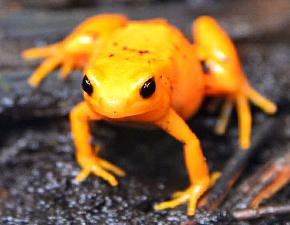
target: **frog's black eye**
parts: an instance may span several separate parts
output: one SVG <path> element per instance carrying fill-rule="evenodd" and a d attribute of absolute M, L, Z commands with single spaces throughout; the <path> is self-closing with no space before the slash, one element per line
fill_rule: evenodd
<path fill-rule="evenodd" d="M 144 98 L 148 98 L 153 95 L 154 91 L 155 93 L 156 86 L 154 78 L 151 78 L 145 82 L 140 90 L 140 95 Z"/>
<path fill-rule="evenodd" d="M 210 73 L 210 69 L 206 61 L 204 60 L 200 60 L 200 65 L 201 63 L 202 70 L 204 74 L 209 74 Z"/>
<path fill-rule="evenodd" d="M 86 75 L 84 75 L 82 83 L 82 87 L 85 92 L 89 95 L 91 95 L 93 92 L 93 86 L 92 86 L 90 81 Z"/>

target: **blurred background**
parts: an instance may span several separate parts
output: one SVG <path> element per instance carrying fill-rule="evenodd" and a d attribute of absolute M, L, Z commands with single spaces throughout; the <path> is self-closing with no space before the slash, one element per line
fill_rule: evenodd
<path fill-rule="evenodd" d="M 106 123 L 92 124 L 94 143 L 102 146 L 101 156 L 125 169 L 128 175 L 120 180 L 120 187 L 112 188 L 103 181 L 92 175 L 80 185 L 74 184 L 73 179 L 80 170 L 74 158 L 74 148 L 70 134 L 68 115 L 71 108 L 81 100 L 81 73 L 77 70 L 65 82 L 58 78 L 58 71 L 53 72 L 38 89 L 33 89 L 27 85 L 26 80 L 41 61 L 23 61 L 20 56 L 21 51 L 27 48 L 46 45 L 61 40 L 78 24 L 87 17 L 101 13 L 114 12 L 128 15 L 132 19 L 142 19 L 162 17 L 179 27 L 191 41 L 191 23 L 197 16 L 206 14 L 215 17 L 235 42 L 249 80 L 258 91 L 278 104 L 279 109 L 277 114 L 271 117 L 252 106 L 253 118 L 253 142 L 259 144 L 245 171 L 223 204 L 213 211 L 203 210 L 198 211 L 194 221 L 198 224 L 286 224 L 290 221 L 289 215 L 269 215 L 253 220 L 240 221 L 232 217 L 232 211 L 243 207 L 246 197 L 240 190 L 241 185 L 266 164 L 276 159 L 289 157 L 290 141 L 290 119 L 289 115 L 290 91 L 290 1 L 286 0 L 222 0 L 218 1 L 212 0 L 86 0 L 82 1 L 72 0 L 0 0 L 0 224 L 179 224 L 193 219 L 185 216 L 186 206 L 167 211 L 153 212 L 153 203 L 168 199 L 172 192 L 186 187 L 187 181 L 181 145 L 163 132 L 156 130 L 152 131 L 114 126 Z M 227 133 L 223 136 L 217 136 L 213 131 L 219 110 L 215 111 L 208 110 L 208 99 L 198 114 L 188 122 L 200 139 L 211 171 L 222 170 L 238 149 L 238 140 L 236 116 L 234 112 Z M 290 188 L 289 184 L 262 204 L 289 204 Z"/>

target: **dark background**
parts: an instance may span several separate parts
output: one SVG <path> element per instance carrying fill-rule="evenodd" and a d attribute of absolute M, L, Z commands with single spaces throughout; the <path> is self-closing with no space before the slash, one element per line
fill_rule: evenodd
<path fill-rule="evenodd" d="M 56 0 L 40 1 L 36 0 L 16 1 L 1 0 L 0 5 L 0 224 L 179 224 L 188 220 L 185 205 L 170 211 L 153 212 L 153 203 L 168 199 L 172 192 L 186 187 L 187 179 L 182 156 L 182 145 L 159 130 L 142 130 L 134 128 L 120 127 L 104 123 L 92 124 L 95 143 L 101 144 L 104 150 L 100 153 L 103 157 L 123 168 L 129 175 L 120 179 L 120 186 L 113 188 L 99 178 L 92 176 L 79 185 L 74 183 L 73 179 L 80 170 L 74 158 L 74 147 L 71 139 L 68 118 L 70 109 L 81 100 L 80 73 L 76 71 L 66 82 L 59 79 L 57 71 L 53 72 L 43 83 L 40 88 L 33 90 L 27 85 L 26 80 L 40 61 L 24 62 L 20 57 L 20 52 L 26 48 L 45 45 L 62 39 L 80 22 L 91 15 L 107 12 L 116 12 L 125 14 L 134 19 L 142 19 L 156 17 L 164 17 L 177 26 L 191 39 L 190 24 L 198 15 L 207 14 L 214 16 L 221 24 L 235 41 L 245 70 L 253 86 L 265 96 L 278 103 L 278 113 L 272 117 L 267 116 L 253 106 L 253 140 L 259 133 L 259 129 L 270 120 L 275 124 L 268 132 L 269 136 L 262 144 L 223 206 L 212 212 L 199 210 L 194 220 L 199 224 L 285 224 L 290 221 L 289 216 L 270 216 L 255 220 L 241 222 L 233 220 L 230 214 L 231 210 L 240 203 L 233 200 L 239 184 L 272 158 L 289 151 L 290 125 L 289 111 L 290 95 L 290 44 L 290 0 L 252 0 L 228 1 L 192 0 L 185 1 L 127 0 L 101 1 L 91 0 L 80 1 L 72 0 Z M 218 112 L 211 113 L 207 109 L 208 105 L 206 101 L 200 112 L 188 123 L 200 138 L 211 171 L 220 170 L 237 149 L 238 138 L 236 117 L 234 112 L 226 136 L 216 136 L 213 131 Z M 289 185 L 263 204 L 289 203 L 290 189 Z"/>

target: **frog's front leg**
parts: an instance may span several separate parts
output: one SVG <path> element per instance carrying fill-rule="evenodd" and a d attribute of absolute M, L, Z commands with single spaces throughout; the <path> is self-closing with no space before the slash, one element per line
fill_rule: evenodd
<path fill-rule="evenodd" d="M 89 121 L 94 120 L 96 121 L 104 119 L 101 116 L 93 112 L 89 107 L 86 102 L 82 102 L 75 106 L 72 110 L 70 114 L 70 120 L 72 132 L 73 137 L 76 148 L 76 157 L 78 162 L 82 169 L 82 170 L 76 178 L 79 182 L 83 180 L 91 173 L 93 173 L 98 176 L 109 182 L 113 186 L 117 186 L 118 182 L 114 176 L 107 171 L 110 171 L 119 176 L 124 176 L 125 172 L 118 167 L 97 156 L 95 152 L 94 152 L 90 143 L 90 138 Z"/>
<path fill-rule="evenodd" d="M 163 129 L 168 133 L 184 144 L 184 153 L 186 166 L 188 173 L 190 182 L 190 186 L 184 191 L 178 193 L 175 198 L 169 201 L 163 202 L 154 206 L 156 210 L 160 210 L 168 208 L 173 208 L 188 201 L 188 209 L 187 211 L 188 215 L 194 215 L 198 199 L 206 192 L 210 185 L 210 179 L 206 161 L 203 155 L 201 148 L 200 143 L 198 139 L 185 122 L 173 109 L 170 109 L 166 116 L 155 122 L 155 124 Z"/>

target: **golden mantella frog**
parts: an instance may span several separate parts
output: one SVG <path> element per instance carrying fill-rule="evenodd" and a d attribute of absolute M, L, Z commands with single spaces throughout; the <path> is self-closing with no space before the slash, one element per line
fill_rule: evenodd
<path fill-rule="evenodd" d="M 82 84 L 84 100 L 72 109 L 70 116 L 70 120 L 73 137 L 76 148 L 76 158 L 82 169 L 75 180 L 82 181 L 91 173 L 103 178 L 113 186 L 117 186 L 118 182 L 114 175 L 122 176 L 126 173 L 120 168 L 97 156 L 90 144 L 89 122 L 102 120 L 124 122 L 131 122 L 152 124 L 162 129 L 184 144 L 184 151 L 186 167 L 191 185 L 184 191 L 175 193 L 172 200 L 155 205 L 156 210 L 172 208 L 188 201 L 188 215 L 194 215 L 198 200 L 210 186 L 211 180 L 205 159 L 202 152 L 199 140 L 184 121 L 190 117 L 198 110 L 205 96 L 224 96 L 226 100 L 219 120 L 217 124 L 217 130 L 223 134 L 227 122 L 230 109 L 236 103 L 239 123 L 240 147 L 245 150 L 250 147 L 251 125 L 251 115 L 249 105 L 249 100 L 268 113 L 273 114 L 276 110 L 276 105 L 263 97 L 254 90 L 249 83 L 241 67 L 237 52 L 231 40 L 214 19 L 208 16 L 198 17 L 192 25 L 194 44 L 185 38 L 177 28 L 162 19 L 157 19 L 138 21 L 130 21 L 125 16 L 116 14 L 105 14 L 91 17 L 80 24 L 68 37 L 61 41 L 46 47 L 28 49 L 23 52 L 23 58 L 32 59 L 41 57 L 46 58 L 28 80 L 30 85 L 36 87 L 56 66 L 61 66 L 60 75 L 65 79 L 72 70 L 78 68 L 83 71 L 83 79 Z"/>

